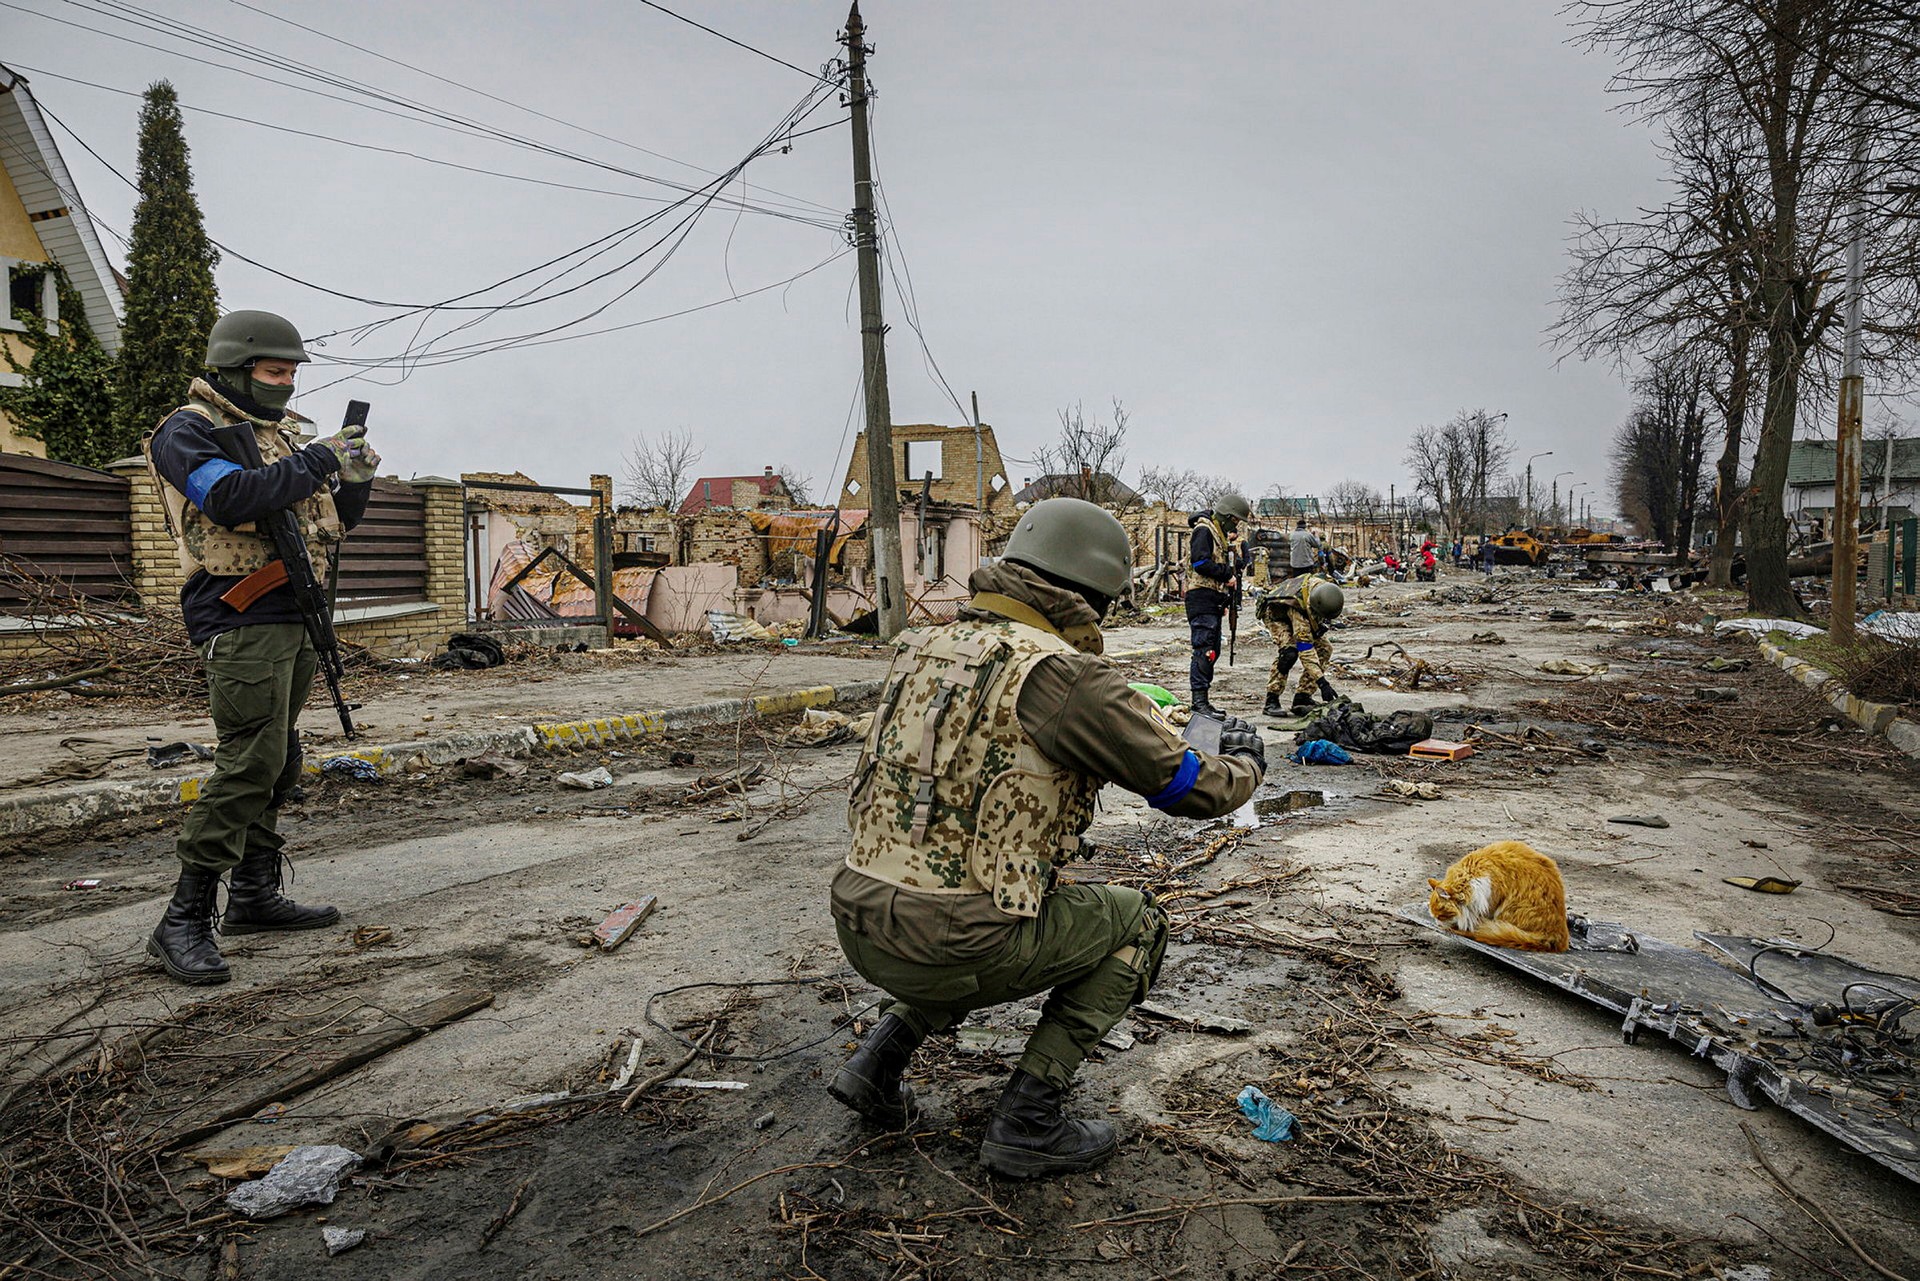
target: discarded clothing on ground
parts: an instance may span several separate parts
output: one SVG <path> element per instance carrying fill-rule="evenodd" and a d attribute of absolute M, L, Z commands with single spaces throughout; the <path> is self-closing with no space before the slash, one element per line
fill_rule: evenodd
<path fill-rule="evenodd" d="M 1759 619 L 1753 618 L 1740 618 L 1721 621 L 1715 625 L 1714 632 L 1715 636 L 1726 636 L 1744 632 L 1763 637 L 1772 632 L 1781 632 L 1796 640 L 1823 634 L 1823 629 L 1797 621 L 1774 618 Z"/>
<path fill-rule="evenodd" d="M 1358 703 L 1342 702 L 1325 709 L 1296 736 L 1296 746 L 1319 740 L 1329 741 L 1351 750 L 1369 754 L 1404 756 L 1412 745 L 1433 736 L 1433 719 L 1428 713 L 1405 710 L 1381 717 L 1366 713 Z"/>
<path fill-rule="evenodd" d="M 449 637 L 446 651 L 433 659 L 431 665 L 438 670 L 475 670 L 496 667 L 504 664 L 506 660 L 504 648 L 491 637 L 476 633 L 458 633 Z"/>
<path fill-rule="evenodd" d="M 1352 757 L 1338 744 L 1329 740 L 1317 739 L 1299 745 L 1290 758 L 1296 763 L 1305 764 L 1345 765 L 1351 763 Z"/>

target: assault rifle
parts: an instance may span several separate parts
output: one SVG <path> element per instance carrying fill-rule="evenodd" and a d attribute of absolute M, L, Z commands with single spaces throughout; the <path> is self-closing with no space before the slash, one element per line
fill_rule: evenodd
<path fill-rule="evenodd" d="M 305 631 L 316 652 L 318 668 L 325 681 L 347 739 L 356 737 L 351 715 L 354 705 L 345 700 L 341 688 L 344 670 L 327 592 L 318 579 L 297 519 L 291 510 L 281 509 L 266 514 L 256 523 L 274 544 L 281 572 L 270 576 L 274 581 L 261 587 L 276 586 L 282 581 L 291 588 Z M 246 469 L 262 469 L 265 465 L 251 425 L 245 423 L 213 432 L 229 460 Z M 342 426 L 364 426 L 370 407 L 367 401 L 349 401 Z"/>
<path fill-rule="evenodd" d="M 1237 629 L 1242 597 L 1242 592 L 1240 575 L 1238 571 L 1228 585 L 1229 599 L 1227 613 L 1229 626 L 1228 645 L 1228 666 L 1234 666 L 1237 647 Z"/>

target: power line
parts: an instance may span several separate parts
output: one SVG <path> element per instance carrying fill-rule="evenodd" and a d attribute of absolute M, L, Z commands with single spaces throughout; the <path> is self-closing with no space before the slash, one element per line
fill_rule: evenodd
<path fill-rule="evenodd" d="M 701 188 L 616 165 L 502 130 L 467 117 L 435 108 L 254 46 L 110 0 L 102 0 L 106 7 L 77 0 L 60 0 L 67 5 L 190 45 L 196 64 L 402 120 L 481 139 L 495 141 L 587 165 L 685 193 L 698 192 Z M 0 0 L 0 6 L 89 33 L 177 57 L 183 52 L 25 7 L 11 0 Z M 280 78 L 212 59 L 205 48 L 210 43 L 217 49 L 284 72 L 293 79 Z M 306 79 L 359 96 L 343 97 L 298 82 Z"/>
<path fill-rule="evenodd" d="M 653 0 L 640 0 L 645 5 L 677 20 L 697 28 L 730 44 L 837 89 L 839 85 L 823 77 L 767 52 L 745 43 L 667 8 Z"/>
<path fill-rule="evenodd" d="M 365 143 L 181 102 L 177 105 L 184 111 L 260 128 L 279 134 L 303 137 L 366 151 L 406 158 L 470 173 L 563 190 L 657 203 L 669 203 L 666 197 L 565 183 L 465 164 L 408 150 Z M 38 75 L 130 98 L 145 98 L 141 92 L 112 86 L 12 61 L 9 66 Z M 840 231 L 843 222 L 804 217 L 726 197 L 717 202 L 831 231 Z M 787 141 L 845 122 L 836 121 L 788 137 Z"/>
<path fill-rule="evenodd" d="M 440 75 L 425 68 L 385 54 L 241 0 L 227 0 L 230 4 L 439 82 L 619 146 L 711 176 L 713 171 L 572 122 L 469 84 Z M 772 194 L 831 213 L 840 212 L 831 207 L 769 188 L 762 188 Z"/>

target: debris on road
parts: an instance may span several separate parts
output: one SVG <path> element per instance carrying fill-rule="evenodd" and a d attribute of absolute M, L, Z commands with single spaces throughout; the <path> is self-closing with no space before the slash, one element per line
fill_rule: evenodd
<path fill-rule="evenodd" d="M 1338 744 L 1324 739 L 1314 739 L 1299 745 L 1289 758 L 1297 763 L 1308 765 L 1345 765 L 1353 763 L 1351 755 Z"/>
<path fill-rule="evenodd" d="M 210 761 L 214 759 L 214 751 L 203 744 L 185 741 L 178 741 L 163 745 L 151 745 L 146 750 L 147 766 L 152 769 L 164 769 L 195 761 Z"/>
<path fill-rule="evenodd" d="M 1472 634 L 1468 643 L 1484 645 L 1505 645 L 1507 640 L 1497 632 L 1489 630 Z"/>
<path fill-rule="evenodd" d="M 360 1155 L 336 1145 L 303 1145 L 293 1149 L 261 1178 L 240 1185 L 229 1192 L 225 1200 L 228 1207 L 252 1220 L 270 1219 L 307 1205 L 332 1203 L 344 1174 L 360 1165 Z"/>
<path fill-rule="evenodd" d="M 1606 674 L 1610 669 L 1607 663 L 1589 663 L 1564 658 L 1544 661 L 1538 665 L 1541 672 L 1550 674 L 1586 677 Z"/>
<path fill-rule="evenodd" d="M 1729 876 L 1721 878 L 1726 884 L 1758 892 L 1772 894 L 1789 894 L 1799 887 L 1803 882 L 1769 875 L 1761 876 Z"/>
<path fill-rule="evenodd" d="M 767 641 L 775 639 L 774 634 L 758 622 L 735 613 L 710 610 L 705 617 L 714 642 L 721 644 L 736 643 L 742 641 Z"/>
<path fill-rule="evenodd" d="M 360 781 L 378 781 L 380 775 L 377 766 L 371 761 L 359 757 L 342 755 L 324 759 L 320 765 L 322 773 L 332 777 Z"/>
<path fill-rule="evenodd" d="M 432 659 L 432 666 L 439 670 L 482 670 L 500 666 L 507 662 L 505 648 L 491 637 L 475 633 L 457 633 L 448 638 L 446 651 Z"/>
<path fill-rule="evenodd" d="M 335 1256 L 357 1247 L 365 1241 L 368 1234 L 366 1229 L 338 1227 L 329 1225 L 321 1228 L 323 1242 L 330 1257 Z"/>
<path fill-rule="evenodd" d="M 592 937 L 602 952 L 611 952 L 627 940 L 658 906 L 658 895 L 648 894 L 637 900 L 623 905 L 610 914 L 593 932 Z"/>
<path fill-rule="evenodd" d="M 564 786 L 581 790 L 596 790 L 611 786 L 614 780 L 608 769 L 602 765 L 591 770 L 578 772 L 564 772 L 557 775 L 557 781 Z"/>
<path fill-rule="evenodd" d="M 1656 814 L 1638 815 L 1630 815 L 1611 816 L 1607 821 L 1614 824 L 1628 825 L 1659 829 L 1670 828 L 1670 822 L 1664 817 Z"/>
<path fill-rule="evenodd" d="M 1392 796 L 1420 800 L 1440 800 L 1444 796 L 1438 786 L 1430 782 L 1396 779 L 1385 781 L 1383 791 Z"/>
<path fill-rule="evenodd" d="M 1741 618 L 1721 621 L 1714 626 L 1714 633 L 1717 637 L 1745 633 L 1758 637 L 1763 637 L 1772 632 L 1782 632 L 1794 639 L 1801 639 L 1824 634 L 1823 629 L 1793 620 L 1774 618 Z"/>
<path fill-rule="evenodd" d="M 837 711 L 810 708 L 805 710 L 798 724 L 774 736 L 775 745 L 786 747 L 823 747 L 856 740 L 864 740 L 872 721 L 872 713 L 866 713 L 856 718 Z"/>
<path fill-rule="evenodd" d="M 61 889 L 70 891 L 99 889 L 103 884 L 103 880 L 96 878 L 78 878 L 64 883 Z"/>
<path fill-rule="evenodd" d="M 472 758 L 463 758 L 455 763 L 464 776 L 488 780 L 519 777 L 527 772 L 528 767 L 526 763 L 497 752 L 491 752 Z"/>
<path fill-rule="evenodd" d="M 1253 1024 L 1241 1018 L 1184 1010 L 1154 1001 L 1141 1001 L 1132 1007 L 1136 1014 L 1179 1024 L 1200 1031 L 1229 1036 L 1247 1035 L 1253 1031 Z"/>
<path fill-rule="evenodd" d="M 1476 749 L 1468 743 L 1434 738 L 1426 738 L 1411 745 L 1407 750 L 1407 755 L 1420 760 L 1458 761 L 1474 755 Z"/>
<path fill-rule="evenodd" d="M 1281 1142 L 1293 1139 L 1296 1119 L 1292 1113 L 1276 1104 L 1259 1087 L 1249 1084 L 1241 1090 L 1236 1101 L 1243 1115 L 1254 1124 L 1253 1138 L 1267 1142 Z"/>
<path fill-rule="evenodd" d="M 1729 703 L 1738 701 L 1739 693 L 1737 689 L 1726 687 L 1696 687 L 1693 692 L 1693 696 L 1696 701 L 1711 703 Z"/>
<path fill-rule="evenodd" d="M 1751 666 L 1751 660 L 1746 658 L 1728 659 L 1719 655 L 1715 655 L 1698 665 L 1699 670 L 1714 673 L 1746 672 Z"/>

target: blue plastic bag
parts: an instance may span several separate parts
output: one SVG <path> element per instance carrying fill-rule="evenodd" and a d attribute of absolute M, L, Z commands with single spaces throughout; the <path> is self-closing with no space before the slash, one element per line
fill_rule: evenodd
<path fill-rule="evenodd" d="M 1289 759 L 1301 764 L 1318 764 L 1343 765 L 1352 763 L 1352 756 L 1338 744 L 1328 740 L 1316 739 L 1300 745 Z"/>
<path fill-rule="evenodd" d="M 1237 1102 L 1242 1112 L 1255 1126 L 1253 1138 L 1274 1143 L 1293 1139 L 1296 1119 L 1292 1113 L 1276 1104 L 1256 1086 L 1248 1085 L 1238 1095 Z"/>

